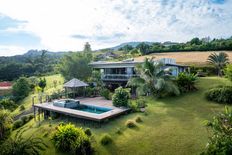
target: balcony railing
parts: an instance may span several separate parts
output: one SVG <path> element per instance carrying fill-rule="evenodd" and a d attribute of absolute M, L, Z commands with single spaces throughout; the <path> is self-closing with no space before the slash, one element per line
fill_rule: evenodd
<path fill-rule="evenodd" d="M 102 76 L 102 80 L 107 80 L 109 81 L 113 80 L 126 81 L 132 77 L 137 77 L 137 75 L 133 74 L 103 74 Z"/>

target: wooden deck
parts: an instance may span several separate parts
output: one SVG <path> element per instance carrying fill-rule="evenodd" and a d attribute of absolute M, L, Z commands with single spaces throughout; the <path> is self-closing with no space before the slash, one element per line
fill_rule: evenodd
<path fill-rule="evenodd" d="M 92 105 L 96 106 L 103 107 L 111 108 L 112 110 L 105 112 L 101 114 L 97 114 L 83 111 L 72 109 L 53 106 L 52 102 L 45 103 L 39 104 L 35 104 L 34 107 L 37 108 L 44 110 L 46 110 L 59 113 L 62 114 L 74 117 L 81 118 L 89 120 L 96 121 L 100 122 L 105 120 L 119 115 L 128 111 L 130 109 L 126 108 L 119 108 L 112 105 L 112 101 L 110 100 L 106 100 L 101 97 L 98 97 L 94 98 L 87 98 L 77 99 L 79 100 L 81 104 Z"/>

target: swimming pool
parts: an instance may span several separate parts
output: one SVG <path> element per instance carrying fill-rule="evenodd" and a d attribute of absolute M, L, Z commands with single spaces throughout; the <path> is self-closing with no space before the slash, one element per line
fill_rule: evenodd
<path fill-rule="evenodd" d="M 76 100 L 68 99 L 64 99 L 62 100 L 57 100 L 53 101 L 53 105 L 59 107 L 73 109 L 87 112 L 97 114 L 101 114 L 107 112 L 111 110 L 114 110 L 112 109 L 107 107 L 103 107 L 97 106 L 86 104 L 81 104 L 80 101 Z"/>
<path fill-rule="evenodd" d="M 91 113 L 100 114 L 107 112 L 113 109 L 110 108 L 102 107 L 90 105 L 82 104 L 80 104 L 76 107 L 71 109 L 74 109 L 87 112 Z"/>

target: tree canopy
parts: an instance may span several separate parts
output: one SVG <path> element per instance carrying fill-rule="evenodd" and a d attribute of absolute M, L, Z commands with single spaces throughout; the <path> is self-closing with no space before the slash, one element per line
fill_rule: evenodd
<path fill-rule="evenodd" d="M 26 95 L 27 97 L 30 91 L 30 86 L 28 80 L 24 77 L 22 77 L 18 79 L 13 86 L 13 94 L 16 100 L 20 100 L 26 97 Z"/>
<path fill-rule="evenodd" d="M 82 53 L 71 53 L 65 56 L 64 57 L 61 62 L 60 69 L 61 74 L 65 77 L 66 80 L 71 80 L 69 79 L 76 78 L 82 80 L 86 80 L 91 76 L 92 70 L 90 66 L 88 65 L 91 60 L 91 58 L 88 54 Z"/>

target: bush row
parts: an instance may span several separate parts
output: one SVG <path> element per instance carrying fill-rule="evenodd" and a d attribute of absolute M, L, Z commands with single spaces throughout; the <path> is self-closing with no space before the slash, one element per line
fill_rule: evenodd
<path fill-rule="evenodd" d="M 33 119 L 33 115 L 26 115 L 28 116 L 23 116 L 18 120 L 14 122 L 12 129 L 14 130 L 19 128 L 28 122 L 32 119 Z"/>
<path fill-rule="evenodd" d="M 232 104 L 232 86 L 219 86 L 208 90 L 205 95 L 206 95 L 206 98 L 210 101 L 214 101 L 219 103 L 223 103 Z"/>

